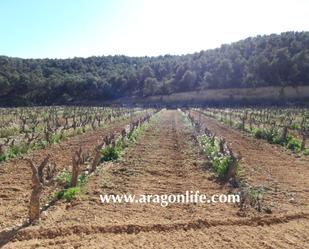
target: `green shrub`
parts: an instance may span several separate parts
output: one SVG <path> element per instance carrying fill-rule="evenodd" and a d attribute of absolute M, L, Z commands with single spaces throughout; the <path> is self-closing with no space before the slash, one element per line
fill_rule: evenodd
<path fill-rule="evenodd" d="M 116 146 L 114 147 L 111 145 L 110 145 L 106 147 L 101 151 L 102 156 L 101 161 L 108 161 L 117 160 L 120 156 L 121 152 L 121 148 L 120 146 Z"/>
<path fill-rule="evenodd" d="M 137 131 L 136 133 L 134 129 L 133 131 L 132 131 L 128 134 L 128 138 L 131 142 L 135 142 L 137 138 Z"/>
<path fill-rule="evenodd" d="M 218 148 L 215 143 L 215 139 L 212 139 L 206 136 L 201 136 L 197 138 L 202 148 L 204 153 L 208 156 L 209 156 L 213 157 L 218 155 Z"/>
<path fill-rule="evenodd" d="M 52 144 L 56 144 L 60 143 L 61 139 L 61 134 L 54 134 L 50 136 L 50 143 Z"/>
<path fill-rule="evenodd" d="M 56 193 L 56 197 L 59 199 L 63 199 L 69 202 L 70 201 L 74 199 L 80 192 L 80 188 L 78 187 L 71 187 L 73 188 L 69 188 L 64 190 L 59 191 Z"/>
<path fill-rule="evenodd" d="M 47 147 L 48 145 L 47 141 L 43 140 L 40 140 L 33 145 L 33 149 L 43 149 Z"/>
<path fill-rule="evenodd" d="M 6 153 L 4 153 L 0 155 L 0 162 L 5 161 L 7 158 Z"/>
<path fill-rule="evenodd" d="M 275 138 L 278 138 L 279 136 L 278 130 L 276 129 L 274 130 L 266 130 L 266 140 L 271 143 L 274 143 Z"/>
<path fill-rule="evenodd" d="M 56 191 L 56 195 L 57 199 L 62 199 L 64 194 L 65 190 L 61 190 L 57 192 Z"/>
<path fill-rule="evenodd" d="M 253 131 L 255 138 L 260 139 L 264 139 L 265 136 L 263 130 L 259 128 L 255 129 Z"/>
<path fill-rule="evenodd" d="M 283 139 L 282 139 L 281 135 L 277 129 L 273 130 L 255 129 L 253 130 L 255 138 L 260 139 L 264 139 L 268 141 L 270 143 L 279 144 L 283 146 L 285 146 L 289 149 L 295 152 L 299 152 L 301 148 L 301 141 L 297 139 L 290 134 L 288 134 L 285 140 Z"/>
<path fill-rule="evenodd" d="M 141 129 L 141 127 L 137 127 L 137 128 L 133 130 L 128 134 L 128 138 L 131 142 L 135 142 L 136 141 Z"/>
<path fill-rule="evenodd" d="M 287 143 L 286 147 L 291 150 L 295 152 L 300 152 L 301 146 L 301 141 L 300 141 L 297 139 L 291 136 L 288 136 Z"/>
<path fill-rule="evenodd" d="M 78 182 L 80 185 L 85 183 L 87 178 L 87 175 L 83 173 L 79 175 L 78 178 Z"/>
<path fill-rule="evenodd" d="M 16 135 L 18 132 L 18 128 L 16 127 L 10 127 L 8 128 L 1 128 L 0 131 L 0 138 L 4 138 Z"/>
<path fill-rule="evenodd" d="M 214 138 L 210 138 L 205 135 L 198 137 L 198 141 L 203 151 L 209 158 L 212 169 L 217 177 L 222 180 L 226 178 L 228 171 L 229 166 L 231 162 L 231 157 L 228 155 L 222 155 L 219 151 L 219 146 L 215 139 Z"/>
<path fill-rule="evenodd" d="M 69 187 L 71 183 L 71 172 L 67 171 L 68 170 L 64 170 L 62 171 L 57 175 L 56 179 L 59 183 L 60 184 L 65 187 Z"/>
<path fill-rule="evenodd" d="M 75 198 L 78 193 L 79 195 L 80 189 L 79 187 L 74 187 L 66 189 L 65 193 L 64 191 L 63 197 L 66 201 L 70 201 Z"/>
<path fill-rule="evenodd" d="M 221 179 L 225 179 L 227 175 L 228 171 L 228 168 L 231 160 L 230 156 L 222 156 L 220 157 L 214 157 L 212 161 L 211 160 L 212 167 L 217 177 Z"/>
<path fill-rule="evenodd" d="M 243 123 L 236 123 L 235 126 L 235 128 L 242 130 L 244 129 L 244 128 L 242 124 Z"/>
<path fill-rule="evenodd" d="M 277 134 L 273 137 L 273 143 L 276 144 L 285 145 L 287 141 L 283 139 L 281 135 Z"/>
<path fill-rule="evenodd" d="M 15 145 L 8 147 L 5 153 L 5 160 L 9 159 L 14 158 L 21 155 L 26 154 L 30 148 L 29 147 L 27 144 L 18 144 L 20 145 Z"/>
<path fill-rule="evenodd" d="M 309 156 L 309 148 L 306 148 L 303 153 L 305 156 Z"/>
<path fill-rule="evenodd" d="M 289 128 L 295 130 L 300 130 L 301 128 L 300 124 L 296 123 L 294 123 L 290 125 Z"/>
<path fill-rule="evenodd" d="M 271 130 L 273 129 L 264 129 L 258 128 L 253 130 L 255 138 L 260 139 L 264 139 L 271 143 L 274 143 L 274 141 L 278 141 L 279 137 L 279 133 L 277 129 Z"/>

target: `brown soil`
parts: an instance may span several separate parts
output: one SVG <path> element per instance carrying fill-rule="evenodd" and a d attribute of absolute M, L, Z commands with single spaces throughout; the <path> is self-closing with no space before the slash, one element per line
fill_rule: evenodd
<path fill-rule="evenodd" d="M 127 148 L 120 162 L 103 164 L 101 168 L 89 178 L 80 197 L 71 203 L 59 202 L 44 214 L 39 225 L 34 225 L 21 230 L 16 235 L 4 248 L 225 248 L 308 248 L 309 213 L 302 212 L 304 208 L 298 208 L 298 204 L 288 204 L 297 208 L 288 213 L 281 211 L 274 214 L 265 214 L 256 212 L 254 216 L 238 217 L 239 207 L 233 204 L 170 204 L 166 207 L 162 207 L 158 204 L 104 204 L 100 202 L 99 194 L 119 194 L 123 193 L 138 194 L 158 194 L 183 193 L 188 190 L 199 191 L 208 195 L 217 194 L 225 194 L 229 192 L 229 187 L 214 181 L 211 173 L 205 167 L 206 158 L 199 151 L 191 136 L 192 130 L 179 111 L 162 111 L 158 117 L 140 137 L 136 143 Z"/>
<path fill-rule="evenodd" d="M 27 162 L 20 158 L 4 163 L 0 165 L 0 233 L 2 229 L 21 225 L 27 217 L 28 208 L 31 189 L 31 169 Z M 71 164 L 72 153 L 78 150 L 81 145 L 84 151 L 88 151 L 92 153 L 97 143 L 102 141 L 102 138 L 115 132 L 118 133 L 131 121 L 127 120 L 118 120 L 99 129 L 75 136 L 58 144 L 53 145 L 45 149 L 34 151 L 24 157 L 32 158 L 34 163 L 37 165 L 49 154 L 51 155 L 49 162 L 56 164 L 57 172 L 58 172 L 65 168 L 68 169 Z M 56 189 L 53 187 L 49 187 L 44 190 L 42 203 L 47 203 L 47 197 Z M 137 116 L 132 119 L 137 121 Z"/>
<path fill-rule="evenodd" d="M 265 191 L 263 195 L 263 205 L 269 207 L 274 213 L 285 213 L 309 211 L 309 167 L 308 160 L 297 155 L 285 149 L 278 145 L 272 145 L 263 140 L 259 140 L 247 134 L 226 126 L 220 123 L 216 120 L 201 114 L 201 123 L 218 136 L 224 137 L 231 147 L 234 152 L 241 154 L 242 158 L 240 165 L 240 173 L 243 180 L 256 187 L 263 188 Z M 199 114 L 191 110 L 191 114 L 198 120 Z"/>

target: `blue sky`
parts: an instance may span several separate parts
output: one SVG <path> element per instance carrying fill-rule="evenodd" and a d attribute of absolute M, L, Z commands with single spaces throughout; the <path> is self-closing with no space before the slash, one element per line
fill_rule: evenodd
<path fill-rule="evenodd" d="M 168 54 L 185 54 L 217 47 L 224 43 L 230 43 L 251 36 L 290 31 L 309 31 L 309 0 L 218 0 L 85 0 L 0 0 L 0 55 L 28 58 L 64 58 L 122 54 L 132 56 L 136 56 Z"/>

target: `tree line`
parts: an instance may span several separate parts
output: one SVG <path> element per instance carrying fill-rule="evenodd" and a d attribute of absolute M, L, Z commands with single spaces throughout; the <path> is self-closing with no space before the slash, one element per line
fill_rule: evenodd
<path fill-rule="evenodd" d="M 112 100 L 119 97 L 130 96 L 146 96 L 162 94 L 164 95 L 179 92 L 229 88 L 247 88 L 267 86 L 292 86 L 309 85 L 309 32 L 286 32 L 284 33 L 252 37 L 227 45 L 223 45 L 218 48 L 185 55 L 168 55 L 153 57 L 131 57 L 120 55 L 65 59 L 25 59 L 0 56 L 0 105 L 36 105 L 64 104 L 79 102 Z"/>

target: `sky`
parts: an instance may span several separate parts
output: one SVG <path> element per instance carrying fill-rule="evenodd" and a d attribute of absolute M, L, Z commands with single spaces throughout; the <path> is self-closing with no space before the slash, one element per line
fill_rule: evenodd
<path fill-rule="evenodd" d="M 25 58 L 67 58 L 123 54 L 130 56 L 154 56 L 168 54 L 186 54 L 214 48 L 252 36 L 291 31 L 309 31 L 309 0 L 0 0 L 0 55 Z"/>

